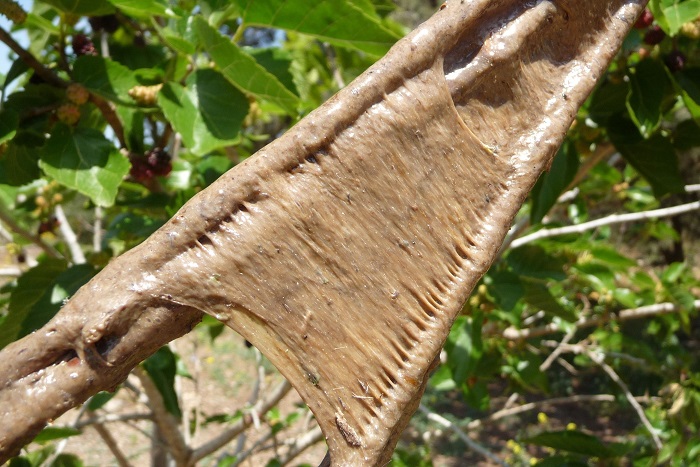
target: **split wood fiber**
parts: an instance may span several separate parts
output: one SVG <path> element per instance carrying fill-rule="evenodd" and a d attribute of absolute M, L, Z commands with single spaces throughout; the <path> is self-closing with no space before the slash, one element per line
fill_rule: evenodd
<path fill-rule="evenodd" d="M 112 388 L 123 381 L 131 368 L 166 342 L 186 332 L 207 312 L 228 325 L 258 347 L 293 384 L 315 415 L 327 439 L 332 465 L 385 465 L 420 399 L 431 367 L 455 317 L 476 282 L 488 268 L 514 216 L 541 172 L 548 166 L 577 110 L 609 63 L 646 1 L 640 0 L 450 0 L 434 17 L 394 46 L 385 57 L 279 139 L 227 173 L 192 200 L 146 242 L 118 258 L 78 292 L 47 326 L 0 352 L 0 458 L 13 454 L 49 421 L 100 390 Z"/>

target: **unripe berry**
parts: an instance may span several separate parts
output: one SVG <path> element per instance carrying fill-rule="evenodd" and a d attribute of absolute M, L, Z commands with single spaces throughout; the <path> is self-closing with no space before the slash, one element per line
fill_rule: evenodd
<path fill-rule="evenodd" d="M 129 96 L 131 96 L 137 104 L 147 106 L 151 106 L 156 104 L 157 96 L 158 92 L 162 89 L 162 84 L 146 86 L 140 85 L 135 86 L 128 91 Z"/>
<path fill-rule="evenodd" d="M 666 36 L 665 32 L 657 25 L 654 25 L 648 30 L 643 39 L 646 44 L 650 45 L 654 45 L 658 44 L 663 41 Z"/>
<path fill-rule="evenodd" d="M 683 35 L 692 39 L 700 39 L 700 21 L 694 21 L 690 22 L 687 22 L 683 24 L 680 31 Z"/>
<path fill-rule="evenodd" d="M 88 100 L 90 95 L 88 90 L 83 86 L 76 83 L 71 83 L 66 90 L 66 96 L 68 100 L 77 105 L 81 105 L 85 104 Z"/>
<path fill-rule="evenodd" d="M 76 105 L 72 104 L 63 104 L 57 109 L 56 114 L 59 121 L 69 126 L 72 126 L 76 124 L 80 118 L 80 111 Z"/>
<path fill-rule="evenodd" d="M 651 11 L 647 7 L 641 14 L 635 23 L 634 28 L 639 29 L 645 29 L 653 23 L 654 17 Z"/>

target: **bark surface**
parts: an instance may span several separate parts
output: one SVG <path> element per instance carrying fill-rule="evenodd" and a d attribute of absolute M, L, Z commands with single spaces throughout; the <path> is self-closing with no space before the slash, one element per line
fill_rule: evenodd
<path fill-rule="evenodd" d="M 541 172 L 547 167 L 575 115 L 646 2 L 642 0 L 471 0 L 451 0 L 430 20 L 397 44 L 384 58 L 279 139 L 230 171 L 184 206 L 174 218 L 140 246 L 118 258 L 77 293 L 48 325 L 0 352 L 0 461 L 13 454 L 49 421 L 96 392 L 119 385 L 131 368 L 166 342 L 189 331 L 205 312 L 228 324 L 257 346 L 293 384 L 315 415 L 327 439 L 332 465 L 384 465 L 421 398 L 432 362 L 440 350 L 455 317 L 476 282 L 488 268 L 514 216 Z"/>

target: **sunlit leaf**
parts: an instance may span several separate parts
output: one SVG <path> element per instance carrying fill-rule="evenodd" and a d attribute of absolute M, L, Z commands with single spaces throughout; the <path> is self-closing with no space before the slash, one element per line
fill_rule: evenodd
<path fill-rule="evenodd" d="M 83 55 L 76 60 L 73 69 L 73 77 L 75 81 L 81 84 L 91 91 L 96 93 L 107 99 L 121 103 L 129 103 L 133 102 L 127 92 L 139 83 L 135 79 L 133 71 L 119 63 L 106 58 L 88 55 Z"/>
<path fill-rule="evenodd" d="M 114 13 L 115 9 L 113 5 L 106 0 L 44 0 L 44 2 L 55 7 L 59 10 L 76 16 L 99 16 Z"/>
<path fill-rule="evenodd" d="M 361 50 L 376 56 L 383 55 L 399 37 L 384 27 L 378 17 L 355 3 L 347 0 L 321 0 L 310 4 L 303 0 L 236 0 L 243 13 L 243 21 L 247 24 L 270 26 L 308 34 L 331 43 Z"/>
<path fill-rule="evenodd" d="M 67 187 L 74 189 L 86 195 L 96 204 L 102 206 L 111 206 L 114 202 L 118 188 L 123 178 L 129 172 L 130 162 L 99 131 L 88 128 L 77 128 L 73 130 L 59 123 L 43 149 L 39 164 L 45 173 Z"/>
<path fill-rule="evenodd" d="M 158 102 L 166 116 L 181 135 L 188 149 L 196 154 L 205 154 L 217 148 L 231 144 L 236 141 L 243 121 L 248 112 L 249 106 L 247 98 L 234 86 L 227 81 L 222 74 L 213 70 L 199 70 L 188 77 L 185 87 L 174 83 L 166 83 L 158 94 Z"/>
<path fill-rule="evenodd" d="M 247 54 L 229 40 L 217 32 L 202 19 L 198 17 L 195 21 L 194 26 L 206 51 L 208 52 L 223 74 L 229 81 L 241 90 L 262 99 L 270 101 L 292 114 L 296 113 L 296 108 L 298 104 L 298 98 L 290 91 L 272 74 L 256 62 L 254 58 Z"/>
<path fill-rule="evenodd" d="M 683 24 L 689 22 L 696 20 L 700 14 L 700 0 L 687 0 L 681 3 L 676 3 L 663 9 L 663 13 L 668 23 L 668 31 L 670 35 L 676 35 L 680 30 Z"/>

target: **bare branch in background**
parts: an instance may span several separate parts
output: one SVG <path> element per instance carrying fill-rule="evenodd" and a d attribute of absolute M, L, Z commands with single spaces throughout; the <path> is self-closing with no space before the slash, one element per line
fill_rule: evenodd
<path fill-rule="evenodd" d="M 683 308 L 676 304 L 666 302 L 632 309 L 626 309 L 616 313 L 588 318 L 582 318 L 574 324 L 577 329 L 596 326 L 612 321 L 623 321 L 635 319 L 641 319 L 658 315 L 680 312 Z M 530 329 L 523 329 L 519 330 L 512 327 L 507 328 L 503 332 L 503 337 L 510 340 L 520 340 L 542 336 L 554 333 L 561 332 L 561 328 L 556 323 L 551 323 L 547 325 Z M 700 309 L 700 300 L 695 300 L 694 305 L 695 309 Z"/>
<path fill-rule="evenodd" d="M 71 253 L 73 264 L 84 264 L 87 262 L 79 242 L 77 236 L 70 225 L 61 205 L 59 204 L 55 206 L 54 213 L 58 222 L 59 230 Z"/>
<path fill-rule="evenodd" d="M 632 406 L 645 427 L 651 435 L 657 450 L 659 451 L 662 449 L 663 445 L 656 431 L 645 414 L 644 410 L 634 397 L 625 383 L 619 376 L 612 367 L 605 363 L 605 353 L 601 351 L 588 351 L 587 355 L 606 372 L 611 379 L 619 386 Z"/>
<path fill-rule="evenodd" d="M 471 439 L 460 427 L 447 419 L 431 411 L 421 404 L 418 409 L 425 414 L 428 419 L 441 425 L 453 431 L 469 448 L 495 463 L 502 466 L 507 466 L 507 464 L 484 446 Z"/>

